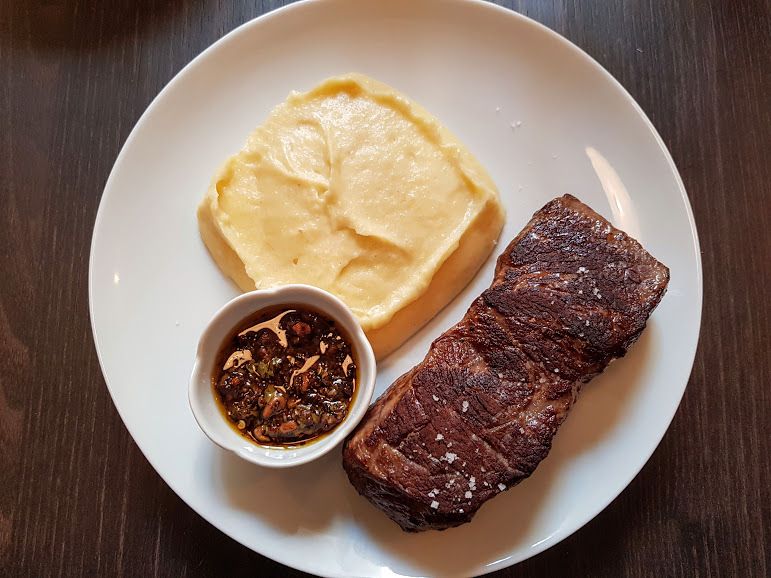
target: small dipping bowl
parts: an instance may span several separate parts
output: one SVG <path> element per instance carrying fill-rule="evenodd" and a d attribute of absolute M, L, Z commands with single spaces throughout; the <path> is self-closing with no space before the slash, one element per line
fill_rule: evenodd
<path fill-rule="evenodd" d="M 355 316 L 341 300 L 324 290 L 307 285 L 293 284 L 270 289 L 249 292 L 232 299 L 215 314 L 202 333 L 189 385 L 189 403 L 196 421 L 206 436 L 219 446 L 234 453 L 245 460 L 263 466 L 277 468 L 289 467 L 307 463 L 322 456 L 332 450 L 351 432 L 364 416 L 374 393 L 376 362 L 372 348 Z M 357 378 L 355 391 L 346 416 L 335 428 L 321 436 L 303 443 L 284 447 L 259 444 L 238 433 L 225 415 L 212 383 L 212 378 L 216 372 L 221 348 L 243 322 L 261 310 L 282 305 L 306 307 L 324 314 L 337 323 L 349 338 L 357 365 Z"/>

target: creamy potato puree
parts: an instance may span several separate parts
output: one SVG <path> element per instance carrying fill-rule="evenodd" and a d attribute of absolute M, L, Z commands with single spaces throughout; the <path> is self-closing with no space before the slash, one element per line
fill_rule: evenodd
<path fill-rule="evenodd" d="M 201 235 L 219 266 L 245 291 L 291 283 L 306 283 L 326 289 L 341 298 L 356 314 L 379 357 L 386 355 L 416 331 L 463 288 L 489 254 L 502 227 L 503 212 L 493 180 L 462 144 L 424 109 L 390 87 L 366 77 L 354 74 L 329 79 L 307 93 L 291 93 L 249 137 L 245 147 L 221 167 L 198 210 Z"/>

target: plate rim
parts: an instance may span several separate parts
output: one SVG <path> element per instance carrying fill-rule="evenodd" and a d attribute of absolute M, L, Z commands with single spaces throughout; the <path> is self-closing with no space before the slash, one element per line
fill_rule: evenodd
<path fill-rule="evenodd" d="M 537 555 L 559 543 L 581 529 L 607 508 L 627 488 L 649 461 L 670 428 L 690 380 L 700 339 L 703 310 L 703 270 L 700 242 L 691 204 L 679 171 L 665 143 L 646 113 L 621 83 L 593 57 L 571 41 L 554 30 L 521 13 L 485 0 L 442 0 L 451 3 L 472 5 L 478 10 L 489 10 L 504 18 L 511 18 L 538 31 L 587 62 L 595 71 L 600 73 L 632 107 L 654 139 L 674 178 L 688 220 L 695 257 L 697 319 L 696 324 L 696 339 L 688 355 L 689 375 L 682 385 L 678 399 L 667 418 L 667 426 L 630 476 L 601 506 L 583 521 L 563 527 L 529 549 L 520 557 L 512 554 L 483 566 L 480 576 L 515 565 Z M 300 0 L 275 9 L 240 24 L 210 44 L 187 63 L 169 80 L 147 106 L 133 126 L 119 152 L 103 188 L 93 226 L 88 265 L 88 286 L 89 320 L 100 369 L 112 402 L 133 441 L 156 473 L 188 507 L 225 535 L 252 551 L 294 569 L 318 575 L 318 570 L 299 559 L 286 557 L 279 552 L 265 552 L 253 548 L 221 526 L 217 520 L 202 513 L 187 500 L 174 484 L 167 479 L 138 441 L 116 400 L 106 370 L 95 320 L 94 303 L 94 258 L 97 238 L 103 226 L 105 199 L 109 197 L 112 184 L 139 129 L 173 84 L 190 73 L 195 65 L 235 36 L 246 33 L 251 28 L 263 25 L 272 20 L 280 18 L 289 11 L 300 11 L 310 4 L 343 4 L 343 0 Z M 438 0 L 419 0 L 436 4 Z"/>

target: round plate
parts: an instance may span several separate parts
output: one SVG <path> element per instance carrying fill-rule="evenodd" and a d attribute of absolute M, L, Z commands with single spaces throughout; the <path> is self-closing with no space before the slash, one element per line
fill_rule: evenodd
<path fill-rule="evenodd" d="M 107 385 L 125 424 L 152 465 L 180 497 L 219 529 L 248 547 L 285 564 L 322 575 L 465 575 L 486 572 L 521 561 L 560 541 L 590 520 L 625 488 L 657 446 L 675 412 L 689 376 L 699 333 L 702 287 L 698 241 L 688 201 L 674 164 L 650 122 L 625 90 L 591 58 L 563 38 L 523 16 L 479 1 L 317 1 L 292 5 L 245 24 L 207 49 L 168 84 L 140 119 L 119 156 L 105 188 L 94 230 L 90 268 L 90 306 L 94 336 Z M 198 234 L 195 210 L 220 162 L 241 148 L 249 132 L 292 90 L 307 90 L 326 77 L 352 71 L 364 73 L 390 84 L 420 102 L 450 128 L 486 166 L 498 185 L 508 213 L 501 244 L 510 241 L 539 207 L 558 194 L 572 192 L 643 243 L 646 249 L 672 269 L 671 288 L 630 354 L 585 388 L 547 458 L 531 478 L 485 505 L 471 523 L 443 532 L 406 534 L 353 490 L 341 469 L 339 450 L 318 462 L 288 471 L 265 471 L 218 449 L 197 429 L 185 395 L 199 334 L 212 313 L 238 292 L 211 260 Z M 492 278 L 495 253 L 462 294 L 398 351 L 380 364 L 376 395 L 423 357 L 432 339 L 457 321 Z"/>

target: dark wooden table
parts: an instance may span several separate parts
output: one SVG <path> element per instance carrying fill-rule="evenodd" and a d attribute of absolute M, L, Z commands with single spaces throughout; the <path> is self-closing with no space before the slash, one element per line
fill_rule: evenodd
<path fill-rule="evenodd" d="M 74 0 L 0 1 L 0 477 L 0 575 L 227 575 L 298 576 L 295 572 L 245 549 L 203 521 L 165 485 L 139 452 L 115 411 L 101 375 L 90 332 L 87 297 L 89 243 L 101 192 L 116 155 L 136 120 L 163 85 L 195 55 L 227 31 L 283 2 L 125 0 L 93 3 Z M 767 576 L 771 571 L 771 307 L 771 66 L 771 7 L 766 0 L 525 0 L 503 3 L 562 33 L 597 59 L 631 92 L 658 128 L 679 167 L 695 213 L 703 251 L 705 297 L 701 340 L 691 380 L 674 422 L 652 459 L 622 495 L 593 521 L 560 545 L 498 576 Z"/>

